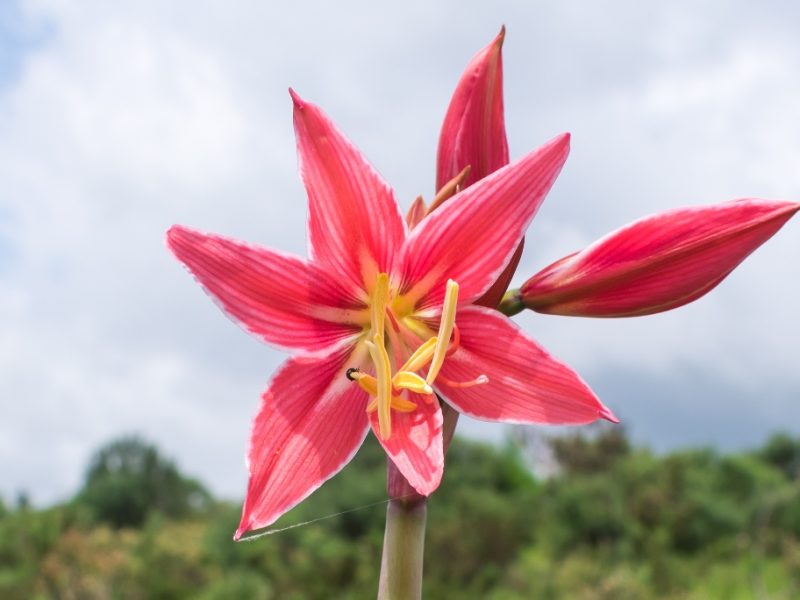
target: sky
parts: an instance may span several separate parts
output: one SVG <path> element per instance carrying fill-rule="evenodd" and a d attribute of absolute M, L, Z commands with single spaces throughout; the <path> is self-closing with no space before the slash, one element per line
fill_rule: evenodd
<path fill-rule="evenodd" d="M 507 25 L 504 53 L 506 119 L 512 159 L 566 130 L 573 134 L 571 157 L 529 231 L 517 284 L 550 262 L 635 219 L 670 208 L 750 197 L 800 200 L 800 38 L 795 34 L 800 10 L 790 2 L 550 3 L 376 2 L 296 3 L 172 1 L 4 0 L 0 5 L 0 407 L 0 495 L 9 499 L 22 489 L 39 505 L 68 498 L 79 488 L 88 459 L 99 445 L 122 434 L 139 432 L 221 496 L 242 497 L 246 479 L 244 460 L 250 423 L 268 378 L 285 357 L 232 325 L 164 247 L 164 231 L 175 222 L 305 255 L 305 193 L 297 175 L 288 86 L 324 108 L 396 189 L 405 208 L 419 192 L 431 199 L 438 130 L 455 83 L 470 57 Z M 795 218 L 706 298 L 667 314 L 624 320 L 594 320 L 524 314 L 517 321 L 551 352 L 574 367 L 623 421 L 634 439 L 661 451 L 688 445 L 714 445 L 726 450 L 753 447 L 778 428 L 800 434 L 800 222 Z M 459 430 L 484 439 L 503 440 L 506 427 L 462 419 Z"/>

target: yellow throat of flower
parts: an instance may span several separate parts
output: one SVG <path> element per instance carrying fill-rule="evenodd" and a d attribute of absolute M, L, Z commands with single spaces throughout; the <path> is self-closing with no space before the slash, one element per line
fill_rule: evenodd
<path fill-rule="evenodd" d="M 368 375 L 354 368 L 347 371 L 347 377 L 360 385 L 372 398 L 367 407 L 368 412 L 377 412 L 379 436 L 386 441 L 392 434 L 391 411 L 411 412 L 417 408 L 417 404 L 401 396 L 403 389 L 419 394 L 428 402 L 434 402 L 432 385 L 438 376 L 447 354 L 454 328 L 459 286 L 454 280 L 448 280 L 438 333 L 428 339 L 416 348 L 394 374 L 385 339 L 387 310 L 391 311 L 391 297 L 388 273 L 379 273 L 371 298 L 370 315 L 370 327 L 365 344 L 375 368 L 375 376 Z M 392 343 L 398 345 L 398 334 L 392 329 L 389 336 Z M 429 363 L 428 372 L 424 378 L 417 373 Z M 390 314 L 390 327 L 398 329 L 395 317 Z"/>

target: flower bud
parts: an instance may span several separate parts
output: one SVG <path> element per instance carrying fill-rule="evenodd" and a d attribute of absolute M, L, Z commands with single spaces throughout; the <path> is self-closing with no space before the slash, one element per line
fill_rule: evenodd
<path fill-rule="evenodd" d="M 717 285 L 751 253 L 781 228 L 800 208 L 800 204 L 791 202 L 745 199 L 711 206 L 683 208 L 646 217 L 613 232 L 580 251 L 558 260 L 529 279 L 514 298 L 507 298 L 509 305 L 518 300 L 525 307 L 542 313 L 592 317 L 623 317 L 653 314 L 682 306 L 703 296 Z"/>
<path fill-rule="evenodd" d="M 502 60 L 502 46 L 506 31 L 504 26 L 494 40 L 474 56 L 462 74 L 448 108 L 441 131 L 437 155 L 437 175 L 436 188 L 438 194 L 465 169 L 470 168 L 459 183 L 459 189 L 465 188 L 509 163 L 509 154 L 504 119 L 502 84 L 503 77 Z M 492 287 L 475 303 L 492 308 L 497 306 L 515 271 L 521 256 L 523 245 L 521 241 L 506 267 Z"/>
<path fill-rule="evenodd" d="M 505 128 L 502 86 L 502 56 L 501 52 L 505 31 L 504 26 L 495 39 L 475 55 L 467 66 L 458 82 L 442 125 L 437 154 L 437 167 L 436 188 L 437 192 L 467 166 L 471 167 L 471 172 L 462 187 L 467 187 L 510 162 Z"/>

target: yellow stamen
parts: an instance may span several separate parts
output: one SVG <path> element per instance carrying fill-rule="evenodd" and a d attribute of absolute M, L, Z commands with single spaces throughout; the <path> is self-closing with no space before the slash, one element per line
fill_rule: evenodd
<path fill-rule="evenodd" d="M 362 389 L 372 396 L 377 396 L 377 380 L 373 376 L 358 372 L 355 372 L 350 375 L 351 379 L 356 381 Z"/>
<path fill-rule="evenodd" d="M 417 405 L 413 402 L 403 398 L 399 396 L 392 397 L 392 408 L 397 411 L 405 413 L 412 412 L 417 409 Z"/>
<path fill-rule="evenodd" d="M 381 338 L 376 343 L 381 346 L 383 345 L 384 327 L 385 323 L 386 309 L 389 298 L 389 278 L 387 273 L 380 273 L 377 277 L 376 285 L 373 293 L 373 297 L 371 309 L 371 320 L 372 334 Z"/>
<path fill-rule="evenodd" d="M 421 377 L 415 373 L 408 371 L 399 371 L 393 376 L 392 383 L 395 388 L 402 389 L 407 389 L 415 393 L 428 394 L 433 393 L 433 391 L 429 384 Z"/>
<path fill-rule="evenodd" d="M 386 440 L 391 437 L 391 401 L 392 391 L 391 366 L 389 358 L 383 343 L 382 335 L 375 333 L 374 342 L 365 342 L 376 368 L 376 394 L 378 414 L 379 432 L 382 439 Z"/>
<path fill-rule="evenodd" d="M 435 380 L 441 368 L 444 361 L 455 321 L 459 285 L 454 280 L 448 280 L 446 289 L 437 341 L 426 380 L 428 384 L 432 384 Z"/>
<path fill-rule="evenodd" d="M 416 393 L 425 394 L 429 394 L 433 393 L 432 388 L 419 376 L 415 373 L 401 371 L 395 374 L 392 380 L 393 387 L 399 390 L 403 389 L 407 389 Z M 377 379 L 370 375 L 358 372 L 350 374 L 350 378 L 358 383 L 361 388 L 373 397 L 377 397 Z"/>
<path fill-rule="evenodd" d="M 407 413 L 412 412 L 417 409 L 417 404 L 400 396 L 392 396 L 391 408 L 399 412 Z M 367 413 L 371 413 L 377 411 L 377 398 L 373 398 L 367 405 Z"/>
<path fill-rule="evenodd" d="M 418 347 L 399 370 L 400 371 L 407 371 L 411 372 L 418 371 L 428 363 L 433 355 L 437 341 L 437 337 L 434 336 Z"/>

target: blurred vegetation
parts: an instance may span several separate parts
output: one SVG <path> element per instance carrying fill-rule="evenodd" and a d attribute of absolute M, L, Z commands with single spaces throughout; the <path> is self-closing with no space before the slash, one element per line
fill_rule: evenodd
<path fill-rule="evenodd" d="M 174 464 L 160 455 L 157 448 L 134 436 L 113 441 L 95 454 L 87 471 L 85 484 L 76 501 L 85 507 L 96 522 L 104 522 L 115 528 L 142 526 L 149 514 L 157 512 L 168 518 L 181 518 L 200 512 L 211 503 L 211 497 L 201 484 L 181 475 Z"/>
<path fill-rule="evenodd" d="M 630 444 L 621 428 L 601 428 L 549 441 L 557 474 L 539 481 L 529 471 L 532 449 L 509 444 L 500 448 L 457 439 L 448 455 L 445 480 L 430 502 L 426 550 L 425 598 L 511 600 L 546 598 L 637 600 L 659 598 L 690 600 L 787 599 L 800 598 L 800 441 L 781 433 L 753 452 L 725 455 L 709 450 L 687 450 L 660 457 Z M 137 438 L 122 438 L 98 450 L 88 468 L 84 486 L 71 502 L 43 510 L 33 509 L 23 494 L 12 504 L 0 502 L 0 599 L 256 599 L 375 598 L 386 505 L 364 506 L 382 499 L 386 460 L 374 439 L 367 442 L 351 465 L 278 523 L 284 526 L 340 512 L 348 512 L 250 542 L 233 543 L 231 537 L 238 521 L 239 506 L 213 499 L 200 483 L 184 476 L 156 448 Z"/>

